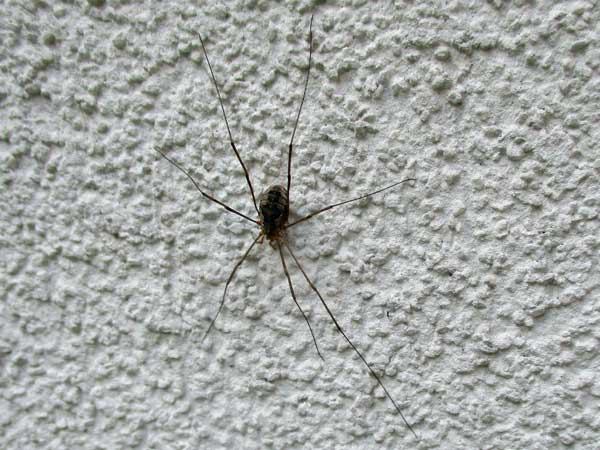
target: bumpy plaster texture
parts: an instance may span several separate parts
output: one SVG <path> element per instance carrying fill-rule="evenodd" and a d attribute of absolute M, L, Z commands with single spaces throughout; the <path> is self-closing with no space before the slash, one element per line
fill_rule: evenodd
<path fill-rule="evenodd" d="M 233 2 L 41 1 L 4 1 L 0 22 L 0 89 L 1 207 L 0 437 L 5 449 L 288 449 L 465 448 L 494 449 L 597 448 L 600 437 L 599 221 L 600 13 L 597 2 L 513 1 L 389 2 Z M 287 148 L 307 66 L 310 13 L 315 13 L 313 68 L 293 162 L 292 210 L 295 217 L 327 204 L 352 197 L 408 176 L 419 181 L 352 206 L 339 208 L 291 230 L 288 240 L 351 338 L 373 364 L 421 438 L 417 442 L 335 328 L 290 260 L 298 297 L 312 323 L 326 361 L 318 359 L 306 326 L 292 301 L 277 253 L 265 243 L 250 254 L 231 287 L 225 308 L 208 340 L 199 345 L 233 266 L 257 232 L 252 225 L 203 199 L 187 179 L 152 150 L 156 146 L 190 170 L 203 188 L 238 210 L 254 213 L 243 174 L 231 150 L 197 35 L 204 37 L 220 83 L 233 134 L 258 192 L 284 179 Z"/>

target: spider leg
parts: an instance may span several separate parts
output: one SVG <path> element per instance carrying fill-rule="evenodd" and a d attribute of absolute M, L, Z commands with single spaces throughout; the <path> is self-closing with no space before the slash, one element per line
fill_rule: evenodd
<path fill-rule="evenodd" d="M 285 275 L 287 279 L 292 297 L 296 305 L 300 311 L 304 318 L 308 326 L 310 332 L 317 352 L 320 358 L 324 361 L 324 359 L 318 347 L 316 339 L 309 321 L 306 315 L 299 304 L 296 297 L 293 287 L 290 275 L 286 264 L 281 246 L 278 241 L 277 244 L 282 264 Z"/>
<path fill-rule="evenodd" d="M 304 87 L 303 93 L 300 105 L 298 111 L 293 131 L 289 145 L 288 162 L 288 179 L 287 183 L 288 203 L 289 205 L 289 200 L 291 181 L 291 166 L 293 143 L 300 117 L 307 90 L 310 73 L 312 58 L 312 30 L 313 16 L 311 16 L 309 28 L 309 56 L 308 67 Z"/>
<path fill-rule="evenodd" d="M 249 173 L 235 145 L 231 132 L 218 85 L 203 41 L 201 36 L 198 35 L 209 69 L 214 86 L 217 92 L 219 102 L 226 125 L 227 130 L 229 137 L 230 143 L 235 154 L 244 171 L 245 177 L 249 187 L 255 209 L 257 213 L 259 213 L 253 188 L 250 178 Z"/>
<path fill-rule="evenodd" d="M 260 226 L 259 222 L 232 208 L 208 194 L 202 191 L 199 185 L 191 175 L 176 162 L 172 159 L 167 156 L 160 150 L 155 147 L 153 149 L 158 153 L 166 160 L 175 167 L 187 176 L 192 182 L 198 191 L 206 198 L 218 204 L 223 207 L 228 211 L 238 215 L 239 216 Z"/>
<path fill-rule="evenodd" d="M 244 261 L 254 246 L 262 235 L 262 231 L 254 240 L 248 248 L 240 260 L 237 262 L 229 276 L 226 283 L 220 305 L 216 314 L 212 320 L 207 330 L 203 336 L 200 342 L 201 346 L 204 341 L 208 335 L 212 328 L 224 305 L 225 300 L 228 287 L 232 280 L 236 272 L 241 265 Z"/>
<path fill-rule="evenodd" d="M 387 397 L 392 403 L 405 424 L 418 441 L 419 438 L 404 416 L 400 408 L 390 394 L 379 377 L 361 353 L 345 333 L 339 324 L 318 290 L 306 273 L 295 256 L 288 245 L 284 243 L 286 248 L 294 260 L 295 264 L 301 271 L 311 288 L 316 294 L 340 333 L 352 348 L 368 369 L 371 375 L 375 378 Z"/>
<path fill-rule="evenodd" d="M 348 200 L 333 204 L 325 207 L 297 220 L 286 226 L 288 228 L 305 221 L 319 214 L 329 210 L 335 207 L 339 206 L 363 199 L 382 192 L 395 187 L 405 182 L 410 181 L 417 181 L 413 178 L 408 178 L 393 184 L 364 195 Z"/>

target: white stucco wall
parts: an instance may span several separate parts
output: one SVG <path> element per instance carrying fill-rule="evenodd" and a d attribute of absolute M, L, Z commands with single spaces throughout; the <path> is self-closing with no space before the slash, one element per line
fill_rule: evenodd
<path fill-rule="evenodd" d="M 479 449 L 597 449 L 600 438 L 599 172 L 600 168 L 600 10 L 596 1 L 516 1 L 382 2 L 244 1 L 228 2 L 46 1 L 8 0 L 0 10 L 0 441 L 4 449 L 398 449 L 402 448 Z M 284 179 L 288 143 L 305 76 L 310 13 L 314 13 L 314 62 L 293 162 L 292 210 L 296 216 L 412 175 L 419 182 L 349 207 L 342 207 L 292 229 L 288 240 L 350 337 L 373 364 L 422 440 L 418 444 L 326 315 L 289 259 L 298 298 L 310 317 L 326 362 L 318 359 L 305 323 L 292 302 L 276 251 L 264 244 L 252 253 L 236 277 L 216 327 L 203 346 L 198 342 L 217 309 L 227 275 L 257 232 L 252 226 L 203 199 L 184 176 L 151 150 L 156 145 L 190 170 L 208 192 L 250 215 L 253 211 L 243 174 L 232 153 L 196 33 L 203 35 L 221 87 L 234 136 L 258 192 Z"/>

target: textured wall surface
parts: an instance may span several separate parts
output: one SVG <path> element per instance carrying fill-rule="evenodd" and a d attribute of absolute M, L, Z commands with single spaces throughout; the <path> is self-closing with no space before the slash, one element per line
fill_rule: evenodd
<path fill-rule="evenodd" d="M 600 231 L 599 226 L 600 8 L 595 1 L 347 1 L 329 5 L 314 1 L 165 2 L 104 0 L 73 1 L 5 0 L 0 12 L 0 286 L 0 447 L 7 449 L 396 449 L 404 448 L 479 449 L 596 449 L 600 436 Z M 376 369 L 421 439 L 417 442 L 335 327 L 288 256 L 299 301 L 309 317 L 326 361 L 319 360 L 304 321 L 293 302 L 276 252 L 266 243 L 255 248 L 236 276 L 215 329 L 201 346 L 200 340 L 217 309 L 227 276 L 257 232 L 255 226 L 202 198 L 189 180 L 152 150 L 155 145 L 189 170 L 204 189 L 235 208 L 255 217 L 243 173 L 232 152 L 197 34 L 203 36 L 220 85 L 235 140 L 258 192 L 285 179 L 287 150 L 307 68 L 310 13 L 314 15 L 314 61 L 293 162 L 292 217 L 356 196 L 409 176 L 417 182 L 324 214 L 289 230 L 289 242 L 346 332 Z"/>

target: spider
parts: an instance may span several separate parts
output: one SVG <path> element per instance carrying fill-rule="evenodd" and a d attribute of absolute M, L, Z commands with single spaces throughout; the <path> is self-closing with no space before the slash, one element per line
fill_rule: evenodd
<path fill-rule="evenodd" d="M 305 99 L 308 85 L 312 60 L 312 29 L 313 17 L 311 16 L 309 28 L 309 50 L 308 67 L 302 95 L 288 149 L 287 186 L 275 185 L 269 187 L 256 198 L 249 173 L 234 142 L 217 82 L 202 37 L 198 35 L 217 95 L 232 149 L 243 170 L 258 218 L 254 219 L 234 209 L 202 190 L 197 181 L 179 164 L 156 147 L 153 149 L 186 176 L 191 181 L 202 196 L 219 205 L 229 212 L 235 214 L 259 227 L 259 233 L 236 264 L 227 279 L 219 307 L 211 321 L 201 340 L 201 345 L 212 329 L 225 303 L 227 290 L 237 271 L 257 243 L 263 243 L 265 239 L 278 251 L 291 294 L 293 300 L 308 326 L 318 356 L 324 361 L 309 320 L 297 300 L 284 255 L 283 248 L 289 253 L 308 284 L 317 296 L 336 328 L 367 368 L 384 392 L 407 427 L 418 440 L 419 438 L 405 417 L 401 409 L 391 395 L 380 378 L 339 324 L 323 297 L 304 269 L 286 241 L 286 232 L 291 228 L 333 208 L 360 200 L 393 188 L 408 181 L 417 181 L 413 178 L 407 178 L 367 194 L 348 200 L 328 205 L 288 224 L 291 182 L 291 168 L 294 139 Z"/>

